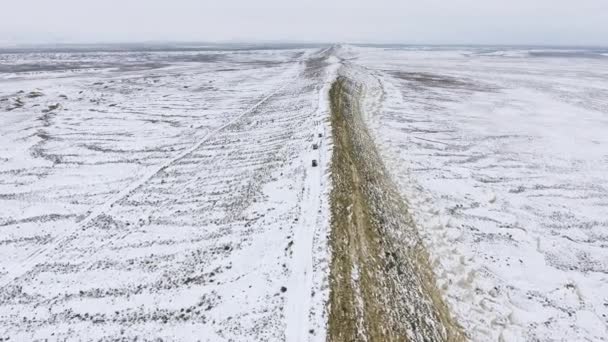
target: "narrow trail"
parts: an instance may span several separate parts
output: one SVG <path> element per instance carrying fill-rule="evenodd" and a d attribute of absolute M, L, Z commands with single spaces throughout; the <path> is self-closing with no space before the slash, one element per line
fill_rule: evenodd
<path fill-rule="evenodd" d="M 294 233 L 294 239 L 295 243 L 293 251 L 292 272 L 287 286 L 289 293 L 286 305 L 286 342 L 292 342 L 308 341 L 315 336 L 314 324 L 309 317 L 313 308 L 314 284 L 314 271 L 315 235 L 320 230 L 324 231 L 328 229 L 326 222 L 321 222 L 323 201 L 324 190 L 328 185 L 326 175 L 328 171 L 330 155 L 324 145 L 328 142 L 327 137 L 328 124 L 320 119 L 327 118 L 329 114 L 328 93 L 335 76 L 335 70 L 338 66 L 327 63 L 332 50 L 328 48 L 320 52 L 317 64 L 310 67 L 314 70 L 315 77 L 319 77 L 319 72 L 323 72 L 324 78 L 320 80 L 322 84 L 317 86 L 318 100 L 312 105 L 315 110 L 311 117 L 319 135 L 315 134 L 306 152 L 302 154 L 301 162 L 305 169 L 305 186 L 302 193 L 300 213 Z M 310 167 L 312 160 L 317 160 L 318 167 Z M 311 146 L 316 143 L 316 149 Z"/>
<path fill-rule="evenodd" d="M 51 257 L 52 252 L 63 243 L 69 240 L 70 236 L 80 229 L 84 227 L 95 219 L 109 210 L 115 204 L 128 196 L 136 190 L 148 182 L 156 175 L 191 154 L 216 135 L 237 122 L 248 114 L 254 111 L 282 90 L 294 76 L 298 69 L 300 61 L 295 61 L 294 67 L 286 72 L 286 75 L 282 77 L 281 85 L 252 106 L 240 113 L 231 120 L 225 124 L 208 133 L 193 145 L 170 159 L 152 169 L 143 176 L 116 194 L 110 197 L 104 202 L 90 209 L 84 218 L 76 223 L 62 234 L 44 246 L 31 253 L 26 259 L 10 268 L 5 269 L 7 272 L 0 281 L 0 287 L 4 287 L 17 278 L 23 275 L 32 269 L 41 262 Z"/>
<path fill-rule="evenodd" d="M 315 213 L 320 205 L 323 171 L 320 167 L 306 171 L 307 182 L 303 194 L 301 211 L 298 223 L 294 230 L 294 242 L 292 272 L 287 287 L 289 294 L 286 305 L 286 341 L 291 342 L 306 341 L 309 328 L 308 316 L 311 304 L 311 295 L 313 275 L 313 235 L 317 217 Z M 302 163 L 309 163 L 313 159 L 321 160 L 318 151 L 311 151 L 303 155 Z"/>

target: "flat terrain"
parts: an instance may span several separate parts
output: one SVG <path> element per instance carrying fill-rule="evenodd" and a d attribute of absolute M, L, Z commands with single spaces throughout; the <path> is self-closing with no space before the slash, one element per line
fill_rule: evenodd
<path fill-rule="evenodd" d="M 597 50 L 397 47 L 215 47 L 174 49 L 100 49 L 49 51 L 0 51 L 0 342 L 39 340 L 358 341 L 607 341 L 608 331 L 608 55 Z"/>
<path fill-rule="evenodd" d="M 323 246 L 327 225 L 327 203 L 321 195 L 326 183 L 325 115 L 320 96 L 327 72 L 322 50 L 255 51 L 188 53 L 86 53 L 5 55 L 3 64 L 17 63 L 13 68 L 21 72 L 0 74 L 0 140 L 0 336 L 18 340 L 87 337 L 91 339 L 142 338 L 225 340 L 282 340 L 286 335 L 323 336 L 323 288 L 312 267 L 327 258 L 323 251 L 312 256 L 314 246 Z M 311 159 L 319 160 L 319 167 L 311 168 Z"/>
<path fill-rule="evenodd" d="M 470 49 L 412 48 L 353 48 L 342 52 L 349 58 L 351 76 L 365 85 L 367 123 L 392 177 L 405 198 L 434 263 L 433 267 L 452 311 L 474 341 L 541 341 L 608 341 L 608 127 L 608 57 L 592 51 L 532 49 L 525 50 L 481 48 Z"/>

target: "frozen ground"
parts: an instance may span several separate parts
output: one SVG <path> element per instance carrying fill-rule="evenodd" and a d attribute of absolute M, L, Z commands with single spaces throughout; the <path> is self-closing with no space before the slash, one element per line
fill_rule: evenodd
<path fill-rule="evenodd" d="M 453 312 L 473 341 L 606 341 L 608 336 L 608 58 L 592 51 L 550 50 L 435 49 L 405 48 L 386 49 L 349 47 L 341 50 L 352 75 L 366 83 L 367 120 L 393 177 L 408 200 L 416 222 L 435 263 L 435 271 Z"/>
<path fill-rule="evenodd" d="M 325 94 L 333 73 L 327 50 L 292 50 L 175 52 L 84 52 L 0 54 L 0 340 L 129 339 L 244 340 L 324 340 L 324 303 L 327 292 L 325 273 L 312 270 L 326 265 L 327 203 L 325 199 L 328 154 Z M 312 158 L 319 160 L 319 167 L 311 167 Z"/>
<path fill-rule="evenodd" d="M 327 94 L 337 75 L 353 80 L 352 102 L 363 116 L 389 174 L 408 204 L 418 231 L 409 225 L 397 233 L 416 243 L 418 232 L 431 256 L 438 284 L 454 316 L 472 341 L 608 341 L 608 59 L 605 51 L 367 47 L 264 49 L 238 48 L 222 51 L 213 48 L 142 51 L 0 52 L 0 340 L 101 340 L 306 341 L 326 341 L 329 287 L 330 163 L 332 151 Z M 433 326 L 433 318 L 410 309 L 429 302 L 392 304 Z M 379 226 L 396 220 L 379 217 Z M 374 312 L 355 303 L 362 313 Z"/>

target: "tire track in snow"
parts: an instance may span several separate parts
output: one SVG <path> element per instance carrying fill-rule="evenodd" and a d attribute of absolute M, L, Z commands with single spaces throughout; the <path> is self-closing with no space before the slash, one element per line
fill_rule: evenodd
<path fill-rule="evenodd" d="M 323 221 L 322 208 L 323 204 L 324 188 L 328 185 L 325 176 L 329 165 L 328 152 L 322 144 L 327 143 L 327 125 L 323 121 L 329 118 L 329 92 L 331 85 L 337 76 L 337 63 L 323 66 L 326 77 L 322 78 L 323 85 L 317 88 L 318 96 L 318 102 L 312 105 L 317 108 L 312 114 L 315 125 L 322 136 L 313 136 L 313 143 L 317 144 L 317 149 L 308 146 L 307 152 L 302 155 L 301 163 L 305 166 L 306 186 L 302 194 L 299 223 L 295 229 L 294 238 L 295 242 L 291 274 L 288 283 L 288 295 L 286 305 L 286 324 L 285 337 L 287 342 L 297 342 L 313 340 L 325 340 L 325 334 L 314 330 L 315 325 L 310 316 L 314 306 L 312 298 L 314 290 L 314 261 L 315 235 L 319 229 L 328 231 L 328 222 Z M 327 62 L 331 55 L 332 48 L 328 48 L 318 54 L 323 57 L 323 62 Z M 313 159 L 317 160 L 319 166 L 311 168 L 310 164 Z"/>
<path fill-rule="evenodd" d="M 295 229 L 294 238 L 295 242 L 291 275 L 287 286 L 289 293 L 286 311 L 286 342 L 305 341 L 310 329 L 308 317 L 311 305 L 311 296 L 313 277 L 313 240 L 318 216 L 317 211 L 321 204 L 321 191 L 323 184 L 324 165 L 326 164 L 325 156 L 318 150 L 310 150 L 302 156 L 302 164 L 306 167 L 305 176 L 307 184 L 301 201 L 302 205 L 300 209 L 299 223 Z M 319 167 L 309 168 L 310 163 L 314 159 L 318 160 Z"/>

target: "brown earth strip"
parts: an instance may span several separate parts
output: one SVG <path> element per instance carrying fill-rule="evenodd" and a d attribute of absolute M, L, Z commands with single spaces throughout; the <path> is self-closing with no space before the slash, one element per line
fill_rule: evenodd
<path fill-rule="evenodd" d="M 465 341 L 461 328 L 454 322 L 437 288 L 427 253 L 420 239 L 405 202 L 398 193 L 387 172 L 361 117 L 359 102 L 362 97 L 362 87 L 350 79 L 339 77 L 332 86 L 330 93 L 332 115 L 331 119 L 334 147 L 332 160 L 331 229 L 330 241 L 332 252 L 330 276 L 330 303 L 327 341 Z"/>

